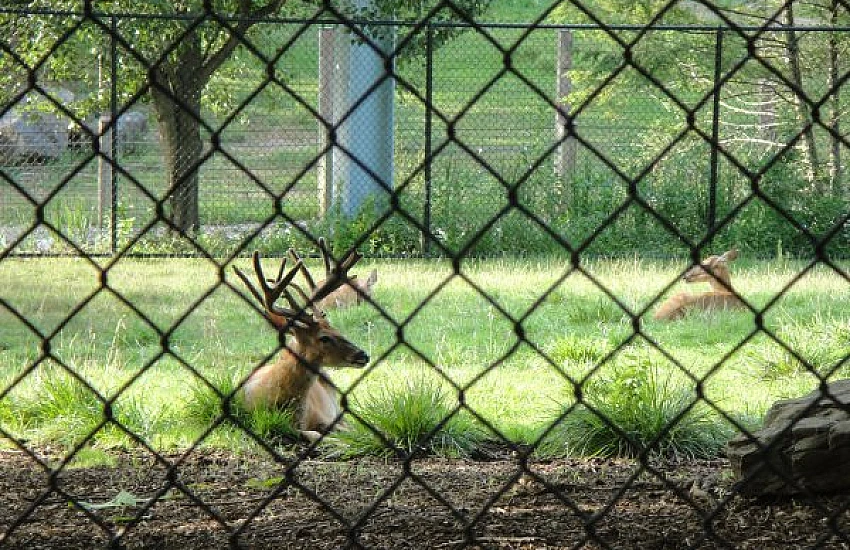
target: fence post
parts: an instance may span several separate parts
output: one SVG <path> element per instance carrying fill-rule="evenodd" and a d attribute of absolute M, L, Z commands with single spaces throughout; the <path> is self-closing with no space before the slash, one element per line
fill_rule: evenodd
<path fill-rule="evenodd" d="M 715 229 L 716 222 L 717 182 L 719 170 L 718 164 L 719 160 L 718 150 L 719 146 L 719 129 L 720 89 L 719 85 L 721 77 L 723 34 L 723 28 L 717 28 L 716 35 L 714 69 L 713 83 L 712 120 L 712 148 L 710 154 L 710 172 L 707 215 L 707 231 L 710 235 Z"/>
<path fill-rule="evenodd" d="M 100 115 L 98 126 L 99 141 L 98 172 L 98 223 L 101 233 L 107 228 L 107 219 L 113 203 L 113 169 L 111 161 L 113 146 L 113 128 L 110 124 L 111 120 L 111 114 L 105 113 Z"/>
<path fill-rule="evenodd" d="M 334 160 L 334 200 L 338 200 L 343 214 L 349 217 L 357 215 L 367 200 L 374 199 L 377 205 L 393 192 L 394 144 L 394 96 L 395 90 L 391 62 L 387 57 L 393 50 L 394 32 L 393 28 L 376 25 L 365 25 L 361 30 L 367 37 L 364 41 L 354 32 L 339 32 L 335 54 L 340 61 L 336 64 L 340 69 L 335 80 L 336 96 L 335 107 L 338 122 L 337 133 L 339 147 L 334 148 L 337 156 Z M 369 8 L 375 0 L 358 0 L 355 4 L 360 8 Z"/>
<path fill-rule="evenodd" d="M 433 130 L 432 126 L 433 83 L 433 28 L 429 22 L 426 28 L 426 36 L 425 55 L 426 59 L 425 74 L 425 128 L 424 191 L 423 231 L 421 237 L 421 249 L 424 256 L 429 256 L 432 235 L 431 220 L 432 167 L 432 134 Z"/>
<path fill-rule="evenodd" d="M 576 160 L 576 140 L 567 132 L 568 122 L 566 113 L 569 113 L 570 106 L 565 99 L 571 91 L 571 81 L 569 73 L 572 67 L 572 44 L 573 38 L 572 31 L 568 29 L 559 29 L 558 34 L 556 69 L 556 103 L 562 108 L 556 112 L 556 139 L 560 142 L 554 154 L 554 168 L 556 176 L 560 179 L 563 187 L 563 198 L 568 205 L 571 200 L 571 196 L 569 182 L 564 179 L 573 173 Z"/>
<path fill-rule="evenodd" d="M 117 17 L 111 16 L 110 51 L 111 64 L 110 71 L 110 120 L 115 121 L 112 127 L 110 143 L 110 157 L 113 162 L 117 162 L 118 154 L 118 142 L 121 138 L 118 132 L 117 105 L 118 101 L 117 78 L 118 54 L 116 37 L 118 32 L 117 23 Z M 117 174 L 110 164 L 109 180 L 110 192 L 110 252 L 114 256 L 117 251 L 117 206 L 118 202 L 117 193 Z"/>
<path fill-rule="evenodd" d="M 333 204 L 334 156 L 333 152 L 334 144 L 330 138 L 330 131 L 327 125 L 336 125 L 336 119 L 334 113 L 334 95 L 333 90 L 336 59 L 334 54 L 337 31 L 335 27 L 322 27 L 319 31 L 319 61 L 318 110 L 322 120 L 320 124 L 320 146 L 323 153 L 317 165 L 317 175 L 319 214 L 320 219 L 325 218 Z"/>

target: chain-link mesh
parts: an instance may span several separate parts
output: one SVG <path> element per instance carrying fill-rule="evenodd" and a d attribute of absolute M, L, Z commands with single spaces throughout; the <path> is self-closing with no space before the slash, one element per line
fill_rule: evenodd
<path fill-rule="evenodd" d="M 0 9 L 0 165 L 1 317 L 8 328 L 8 342 L 1 341 L 0 431 L 10 451 L 2 451 L 8 498 L 0 544 L 10 547 L 203 547 L 662 548 L 847 547 L 845 497 L 813 497 L 814 489 L 779 461 L 764 460 L 733 485 L 722 461 L 675 460 L 658 449 L 695 416 L 714 414 L 764 457 L 779 450 L 785 435 L 819 430 L 805 415 L 831 403 L 846 413 L 840 386 L 827 386 L 847 364 L 846 316 L 838 317 L 830 356 L 819 356 L 816 343 L 790 340 L 776 305 L 802 281 L 824 275 L 834 278 L 826 293 L 839 304 L 847 302 L 848 194 L 843 170 L 846 7 L 841 1 L 795 14 L 793 1 L 754 17 L 708 3 L 662 5 L 641 25 L 619 25 L 580 3 L 549 6 L 532 25 L 484 25 L 449 2 L 438 3 L 414 22 L 357 19 L 329 5 L 284 17 L 283 2 L 244 2 L 233 14 L 216 11 L 209 2 L 187 13 L 106 12 L 90 1 L 61 11 L 14 5 Z M 304 392 L 297 394 L 285 436 L 243 411 L 238 404 L 262 369 L 235 378 L 221 374 L 237 364 L 262 365 L 288 353 L 282 347 L 325 322 L 300 295 L 285 296 L 292 310 L 276 310 L 229 273 L 252 250 L 283 258 L 290 247 L 317 254 L 323 235 L 336 259 L 357 248 L 372 257 L 434 255 L 445 262 L 383 265 L 432 282 L 402 306 L 367 297 L 364 306 L 330 316 L 374 344 L 370 364 L 342 382 L 321 372 L 311 386 L 339 389 L 347 423 L 365 428 L 393 460 L 347 459 L 323 446 L 330 436 L 303 423 Z M 753 255 L 802 256 L 768 299 L 755 303 L 716 274 L 705 279 L 741 312 L 724 343 L 686 336 L 706 353 L 681 357 L 650 318 L 684 269 L 660 278 L 647 299 L 623 295 L 620 276 L 599 272 L 595 257 L 635 252 L 652 258 L 674 256 L 695 266 L 720 244 L 736 243 Z M 729 408 L 713 383 L 737 367 L 754 342 L 767 342 L 777 355 L 759 360 L 796 369 L 821 391 L 766 443 L 752 434 L 756 424 Z M 363 407 L 351 406 L 361 389 L 404 363 L 417 365 L 452 395 L 451 404 L 409 449 L 392 439 Z M 650 380 L 664 391 L 674 378 L 688 386 L 685 396 L 663 393 L 673 411 L 644 442 L 592 395 L 608 385 L 636 395 Z M 584 446 L 600 429 L 615 433 L 627 458 L 550 460 L 541 455 L 559 429 L 589 412 Z M 548 255 L 564 266 L 551 278 L 524 272 L 504 290 L 494 290 L 468 258 L 505 253 Z M 517 399 L 568 402 L 528 438 L 515 438 L 485 397 L 514 391 Z M 426 459 L 427 449 L 459 418 L 467 418 L 486 442 L 462 459 Z M 150 402 L 166 393 L 172 417 L 188 418 L 204 394 L 215 403 L 203 429 L 190 439 L 164 442 L 161 434 L 174 431 Z M 770 475 L 806 502 L 754 507 L 739 495 Z M 254 325 L 227 322 L 248 307 L 278 325 L 279 345 L 263 344 Z M 550 344 L 543 334 L 568 331 L 584 317 L 596 322 L 605 339 L 583 348 L 580 334 Z M 458 350 L 435 349 L 422 335 L 453 329 L 468 334 L 468 345 Z M 845 460 L 840 430 L 832 430 L 833 449 L 812 459 L 817 470 Z M 630 356 L 636 345 L 670 369 L 663 375 Z M 294 364 L 315 374 L 313 347 L 296 348 Z M 461 292 L 485 312 L 486 324 L 451 301 Z M 154 289 L 169 289 L 167 299 L 133 285 L 137 269 Z M 452 353 L 470 355 L 475 368 L 454 372 Z M 563 309 L 563 324 L 543 325 L 540 311 Z M 509 389 L 497 372 L 528 364 Z M 203 364 L 197 343 L 217 350 L 215 365 Z M 132 256 L 191 256 L 149 264 Z M 84 464 L 90 460 L 113 462 L 108 474 Z M 118 315 L 109 335 L 95 319 Z M 569 286 L 583 289 L 578 303 L 565 296 Z M 37 261 L 15 256 L 69 256 Z M 558 17 L 581 24 L 548 25 Z M 565 355 L 582 368 L 564 369 Z M 427 313 L 444 312 L 437 327 Z M 257 269 L 258 285 L 273 284 Z"/>

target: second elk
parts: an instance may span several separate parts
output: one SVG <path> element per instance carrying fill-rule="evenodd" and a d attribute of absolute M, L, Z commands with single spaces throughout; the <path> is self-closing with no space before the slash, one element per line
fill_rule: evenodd
<path fill-rule="evenodd" d="M 378 275 L 377 270 L 373 269 L 365 281 L 358 279 L 356 275 L 350 276 L 346 274 L 344 283 L 339 286 L 320 300 L 319 306 L 323 309 L 343 308 L 360 304 L 371 298 Z M 318 283 L 319 287 L 323 286 L 332 275 L 332 268 L 330 256 L 323 247 L 323 257 L 326 273 L 326 278 Z M 305 279 L 312 291 L 317 285 L 302 261 L 301 265 Z M 290 250 L 290 257 L 297 262 L 301 259 L 294 250 Z"/>
<path fill-rule="evenodd" d="M 687 283 L 704 282 L 710 283 L 711 291 L 699 294 L 679 293 L 669 298 L 659 307 L 654 316 L 655 320 L 672 320 L 684 317 L 691 310 L 713 310 L 745 307 L 743 302 L 735 293 L 732 287 L 728 263 L 738 257 L 737 250 L 733 249 L 719 255 L 713 255 L 706 258 L 698 265 L 693 266 L 681 277 Z"/>
<path fill-rule="evenodd" d="M 245 406 L 250 410 L 261 406 L 294 408 L 297 427 L 302 436 L 313 442 L 338 422 L 341 414 L 336 392 L 322 372 L 322 367 L 364 367 L 369 361 L 368 355 L 331 326 L 318 303 L 348 281 L 347 271 L 362 257 L 354 250 L 332 267 L 324 242 L 320 240 L 320 246 L 327 268 L 327 278 L 317 286 L 294 250 L 289 255 L 295 260 L 290 269 L 286 270 L 287 258 L 283 259 L 276 280 L 266 279 L 262 269 L 259 252 L 253 254 L 253 264 L 259 291 L 243 272 L 234 267 L 236 273 L 263 307 L 266 317 L 278 331 L 291 336 L 276 362 L 265 365 L 251 374 L 242 389 Z M 302 270 L 307 278 L 310 293 L 308 294 L 292 280 Z M 276 303 L 282 296 L 290 307 L 282 307 Z"/>

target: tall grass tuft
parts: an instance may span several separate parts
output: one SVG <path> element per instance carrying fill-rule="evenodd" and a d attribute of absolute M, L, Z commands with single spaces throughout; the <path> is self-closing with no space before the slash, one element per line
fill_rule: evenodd
<path fill-rule="evenodd" d="M 467 412 L 460 411 L 452 415 L 454 409 L 444 388 L 436 383 L 418 379 L 409 382 L 401 388 L 390 388 L 386 386 L 354 401 L 352 408 L 363 421 L 352 421 L 350 425 L 336 432 L 332 440 L 342 456 L 349 457 L 370 455 L 388 457 L 396 454 L 407 455 L 422 453 L 454 457 L 467 457 L 474 453 L 484 438 L 484 431 Z M 387 442 L 376 434 L 374 430 L 381 433 Z"/>
<path fill-rule="evenodd" d="M 51 366 L 37 369 L 30 375 L 27 390 L 7 396 L 8 405 L 2 412 L 13 417 L 4 419 L 4 424 L 18 426 L 25 431 L 34 428 L 38 430 L 39 436 L 64 446 L 72 446 L 91 433 L 104 420 L 104 402 L 95 394 L 63 368 Z"/>
<path fill-rule="evenodd" d="M 583 404 L 579 404 L 544 438 L 537 451 L 544 457 L 570 456 L 635 457 L 647 450 L 649 455 L 666 458 L 714 458 L 733 433 L 733 429 L 708 406 L 698 403 L 689 409 L 696 396 L 690 389 L 676 381 L 672 373 L 651 362 L 646 356 L 630 359 L 627 365 L 618 365 L 612 377 L 589 384 Z"/>
<path fill-rule="evenodd" d="M 73 446 L 92 433 L 105 419 L 105 404 L 112 394 L 102 388 L 98 388 L 99 396 L 61 367 L 51 366 L 36 371 L 29 377 L 23 391 L 12 393 L 3 400 L 0 409 L 0 420 L 6 426 L 26 432 L 34 429 L 38 438 L 54 442 L 65 447 Z M 123 396 L 112 402 L 112 420 L 102 425 L 94 435 L 91 442 L 101 447 L 125 446 L 132 443 L 127 431 L 138 437 L 150 441 L 167 429 L 167 421 L 162 410 L 152 410 L 137 396 Z M 86 369 L 78 368 L 82 375 Z"/>
<path fill-rule="evenodd" d="M 235 373 L 210 375 L 206 376 L 210 383 L 217 388 L 218 392 L 213 391 L 210 387 L 200 381 L 192 385 L 189 398 L 185 406 L 185 414 L 194 423 L 203 426 L 207 426 L 226 415 L 236 421 L 231 424 L 236 428 L 240 424 L 262 439 L 274 443 L 294 443 L 300 436 L 295 424 L 294 410 L 290 407 L 260 407 L 250 410 L 245 408 L 237 388 L 242 377 Z M 229 401 L 225 399 L 232 395 Z"/>

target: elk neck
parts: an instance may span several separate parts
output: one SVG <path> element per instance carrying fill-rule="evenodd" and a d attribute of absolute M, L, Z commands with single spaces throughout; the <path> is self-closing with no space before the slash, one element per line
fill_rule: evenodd
<path fill-rule="evenodd" d="M 293 386 L 299 386 L 303 385 L 305 389 L 316 379 L 321 365 L 319 358 L 316 352 L 311 352 L 309 348 L 301 344 L 297 338 L 291 338 L 286 347 L 281 351 L 278 362 L 282 367 L 286 367 L 290 372 L 290 379 Z"/>
<path fill-rule="evenodd" d="M 720 294 L 732 294 L 732 288 L 730 273 L 726 270 L 719 270 L 714 273 L 714 277 L 710 277 L 708 281 L 713 293 Z"/>

